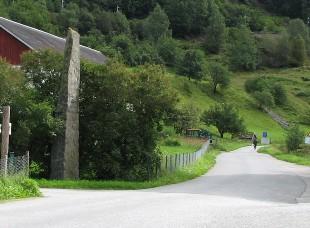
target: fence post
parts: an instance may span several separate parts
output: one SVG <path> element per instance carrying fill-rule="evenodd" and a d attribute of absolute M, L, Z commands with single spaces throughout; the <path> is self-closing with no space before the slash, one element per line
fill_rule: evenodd
<path fill-rule="evenodd" d="M 177 169 L 177 160 L 178 154 L 176 154 L 175 157 L 175 169 Z"/>
<path fill-rule="evenodd" d="M 29 151 L 26 151 L 26 174 L 28 178 L 30 175 L 30 155 Z"/>
<path fill-rule="evenodd" d="M 7 175 L 7 166 L 8 158 L 9 144 L 10 126 L 10 106 L 6 106 L 4 107 L 3 108 L 3 112 L 2 131 L 1 130 L 2 137 L 1 154 L 2 164 L 3 162 L 2 170 L 4 177 Z"/>

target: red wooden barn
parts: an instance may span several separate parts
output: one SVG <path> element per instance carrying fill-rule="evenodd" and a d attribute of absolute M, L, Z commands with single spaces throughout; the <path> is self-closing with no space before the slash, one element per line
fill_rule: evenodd
<path fill-rule="evenodd" d="M 0 57 L 5 59 L 10 63 L 14 65 L 20 65 L 21 61 L 21 56 L 23 52 L 27 51 L 32 50 L 36 51 L 42 49 L 51 49 L 58 52 L 62 53 L 64 52 L 65 44 L 66 40 L 64 39 L 48 33 L 25 25 L 0 17 Z M 95 63 L 102 64 L 106 62 L 107 58 L 100 52 L 90 48 L 80 45 L 81 58 L 82 58 Z"/>

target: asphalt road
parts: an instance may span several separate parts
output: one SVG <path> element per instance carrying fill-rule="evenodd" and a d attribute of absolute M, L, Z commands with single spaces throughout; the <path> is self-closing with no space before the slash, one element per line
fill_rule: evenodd
<path fill-rule="evenodd" d="M 247 147 L 231 153 L 224 153 L 218 157 L 217 165 L 207 174 L 197 179 L 180 184 L 140 191 L 93 191 L 71 190 L 42 190 L 45 197 L 37 199 L 31 199 L 0 204 L 0 228 L 30 228 L 61 227 L 65 228 L 78 227 L 88 228 L 93 227 L 118 227 L 149 228 L 172 227 L 235 228 L 289 228 L 310 227 L 310 168 L 279 161 L 267 155 L 255 153 L 251 148 Z"/>

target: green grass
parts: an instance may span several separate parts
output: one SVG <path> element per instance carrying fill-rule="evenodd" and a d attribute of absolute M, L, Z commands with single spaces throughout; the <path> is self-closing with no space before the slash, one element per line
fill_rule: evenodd
<path fill-rule="evenodd" d="M 285 152 L 285 150 L 282 145 L 282 147 L 278 145 L 271 145 L 273 146 L 265 147 L 261 148 L 258 152 L 268 154 L 280 160 L 286 161 L 292 163 L 294 163 L 300 165 L 310 166 L 310 154 L 304 153 L 291 153 Z"/>
<path fill-rule="evenodd" d="M 209 169 L 213 167 L 216 161 L 216 156 L 220 153 L 218 149 L 211 149 L 205 156 L 194 164 L 185 168 L 176 171 L 176 172 L 163 175 L 163 176 L 153 180 L 149 181 L 142 182 L 120 181 L 90 181 L 86 180 L 72 181 L 38 180 L 37 181 L 40 187 L 47 188 L 52 188 L 75 189 L 95 189 L 118 190 L 127 190 L 146 189 L 166 185 L 178 183 L 193 179 L 202 175 L 206 173 Z"/>
<path fill-rule="evenodd" d="M 74 189 L 94 189 L 117 190 L 130 190 L 145 189 L 178 183 L 193 179 L 200 176 L 204 174 L 214 166 L 216 162 L 216 157 L 223 151 L 231 151 L 249 145 L 249 141 L 239 140 L 219 139 L 216 144 L 212 145 L 210 150 L 204 155 L 202 159 L 198 160 L 195 164 L 178 170 L 172 173 L 165 173 L 160 177 L 156 179 L 149 181 L 142 182 L 128 181 L 95 181 L 87 180 L 71 181 L 67 180 L 63 181 L 53 180 L 36 180 L 41 188 L 51 188 Z"/>
<path fill-rule="evenodd" d="M 200 149 L 200 146 L 190 145 L 182 144 L 184 145 L 178 146 L 160 146 L 160 149 L 164 155 L 176 154 L 185 153 L 191 153 L 196 151 Z"/>
<path fill-rule="evenodd" d="M 181 137 L 174 136 L 176 137 L 168 138 L 174 140 L 175 140 L 180 143 L 180 145 L 174 146 L 169 146 L 165 144 L 165 140 L 160 143 L 160 151 L 161 151 L 163 155 L 179 154 L 186 153 L 191 153 L 195 152 L 200 149 L 205 142 L 204 140 L 199 139 L 195 138 Z"/>
<path fill-rule="evenodd" d="M 243 140 L 233 139 L 233 140 L 225 138 L 223 139 L 217 138 L 214 143 L 214 147 L 221 151 L 228 152 L 233 151 L 242 147 L 248 146 L 252 144 L 251 143 L 249 140 Z"/>
<path fill-rule="evenodd" d="M 310 104 L 309 97 L 302 97 L 295 95 L 300 92 L 309 91 L 310 82 L 304 82 L 301 77 L 309 77 L 310 73 L 310 69 L 305 67 L 303 68 L 299 68 L 268 70 L 261 70 L 253 72 L 238 73 L 234 73 L 231 78 L 231 83 L 229 88 L 223 91 L 219 90 L 218 95 L 213 95 L 209 83 L 205 81 L 198 82 L 194 80 L 189 81 L 187 78 L 180 76 L 171 71 L 167 74 L 172 86 L 179 92 L 180 106 L 188 105 L 190 104 L 199 109 L 198 116 L 204 111 L 210 108 L 210 106 L 218 103 L 222 103 L 226 102 L 234 104 L 239 110 L 240 114 L 244 120 L 248 131 L 254 132 L 259 136 L 261 136 L 262 132 L 267 131 L 273 143 L 279 144 L 284 143 L 286 131 L 267 114 L 258 109 L 253 98 L 245 91 L 244 84 L 249 79 L 260 76 L 268 76 L 275 83 L 283 85 L 287 92 L 288 96 L 288 102 L 285 106 L 272 108 L 274 111 L 286 119 L 292 122 L 299 122 L 303 116 L 310 108 Z M 206 128 L 214 134 L 218 134 L 214 127 L 208 127 L 201 123 L 200 127 Z M 303 129 L 309 131 L 310 126 L 302 126 Z"/>
<path fill-rule="evenodd" d="M 17 177 L 4 178 L 0 178 L 0 201 L 15 199 L 27 198 L 32 197 L 36 197 L 41 196 L 37 183 L 33 180 L 27 179 L 23 177 Z"/>

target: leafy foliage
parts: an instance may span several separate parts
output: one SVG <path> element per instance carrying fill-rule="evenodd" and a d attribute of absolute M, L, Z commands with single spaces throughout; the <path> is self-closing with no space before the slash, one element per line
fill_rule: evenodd
<path fill-rule="evenodd" d="M 259 108 L 262 109 L 265 107 L 267 107 L 268 108 L 273 106 L 274 104 L 274 99 L 270 91 L 266 90 L 262 90 L 264 91 L 258 91 L 254 92 L 253 96 L 256 101 Z"/>
<path fill-rule="evenodd" d="M 245 130 L 245 125 L 244 127 L 243 119 L 239 117 L 238 112 L 232 105 L 227 104 L 224 104 L 220 105 L 216 105 L 209 109 L 209 110 L 204 112 L 202 116 L 202 121 L 207 125 L 213 125 L 218 128 L 217 129 L 222 139 L 223 138 L 225 133 L 239 133 Z"/>
<path fill-rule="evenodd" d="M 180 73 L 186 76 L 190 79 L 192 78 L 194 79 L 198 79 L 198 80 L 202 78 L 204 73 L 204 55 L 202 51 L 193 49 L 191 50 L 187 50 L 184 55 L 181 65 Z"/>
<path fill-rule="evenodd" d="M 301 147 L 299 146 L 303 143 L 304 137 L 304 132 L 301 131 L 299 127 L 297 125 L 290 128 L 287 133 L 286 141 L 286 145 L 289 152 L 295 151 Z"/>
<path fill-rule="evenodd" d="M 216 63 L 212 63 L 209 67 L 209 71 L 213 87 L 213 91 L 214 95 L 217 91 L 217 87 L 220 85 L 223 89 L 224 88 L 228 86 L 230 81 L 229 72 L 227 68 L 220 64 Z"/>
<path fill-rule="evenodd" d="M 169 17 L 174 35 L 182 37 L 186 36 L 187 34 L 191 34 L 195 35 L 200 34 L 204 31 L 206 24 L 207 26 L 208 14 L 208 0 L 165 0 L 164 4 L 164 8 L 167 13 Z"/>
<path fill-rule="evenodd" d="M 208 13 L 209 11 L 208 26 L 205 32 L 205 41 L 204 41 L 206 49 L 211 53 L 219 53 L 219 52 L 224 45 L 225 41 L 226 30 L 225 19 L 220 12 L 218 7 L 215 3 L 214 0 L 210 0 L 209 2 Z"/>
<path fill-rule="evenodd" d="M 275 104 L 278 105 L 282 105 L 286 104 L 287 100 L 287 93 L 282 85 L 278 84 L 276 84 L 272 87 L 272 91 L 271 91 L 274 98 Z"/>
<path fill-rule="evenodd" d="M 174 127 L 176 131 L 176 133 L 181 134 L 185 134 L 187 129 L 192 128 L 198 127 L 199 123 L 199 115 L 200 111 L 195 107 L 192 105 L 188 105 L 182 107 L 177 110 L 173 120 L 174 124 Z"/>
<path fill-rule="evenodd" d="M 129 179 L 142 180 L 152 178 L 159 161 L 159 154 L 156 148 L 157 137 L 161 129 L 165 116 L 174 111 L 174 107 L 177 100 L 176 96 L 164 79 L 164 72 L 160 67 L 150 66 L 139 68 L 134 72 L 129 71 L 121 64 L 112 62 L 105 66 L 86 63 L 82 63 L 81 70 L 80 113 L 80 138 L 81 174 L 83 178 L 94 179 Z M 56 55 L 48 52 L 38 53 L 28 53 L 25 58 L 23 67 L 28 75 L 28 79 L 35 87 L 39 94 L 50 94 L 39 97 L 42 98 L 55 100 L 58 95 L 53 93 L 54 89 L 59 87 L 59 78 L 51 79 L 50 63 L 44 61 Z M 60 61 L 53 63 L 58 72 L 52 71 L 58 76 L 62 71 L 62 65 Z M 42 65 L 32 64 L 38 61 Z M 38 160 L 46 163 L 46 161 Z"/>
<path fill-rule="evenodd" d="M 145 36 L 149 39 L 154 41 L 158 41 L 159 39 L 168 35 L 170 22 L 168 17 L 165 12 L 161 9 L 160 5 L 156 5 L 156 6 L 153 12 L 149 15 L 144 24 L 144 30 Z"/>
<path fill-rule="evenodd" d="M 0 179 L 0 201 L 4 200 L 17 199 L 29 197 L 36 197 L 41 196 L 41 194 L 39 188 L 37 184 L 34 180 L 26 179 L 22 177 L 15 177 L 7 179 L 1 178 Z"/>
<path fill-rule="evenodd" d="M 257 66 L 258 62 L 258 52 L 255 41 L 251 34 L 250 30 L 245 26 L 241 26 L 240 28 L 234 28 L 230 29 L 229 41 L 227 51 L 227 55 L 230 62 L 231 68 L 235 70 L 255 70 Z"/>
<path fill-rule="evenodd" d="M 285 105 L 287 102 L 287 93 L 285 89 L 282 85 L 278 84 L 272 84 L 274 83 L 270 78 L 264 77 L 258 77 L 256 78 L 247 80 L 245 84 L 245 88 L 248 93 L 252 94 L 256 101 L 259 108 L 270 107 L 272 107 L 274 104 L 279 105 Z"/>
<path fill-rule="evenodd" d="M 303 66 L 305 62 L 307 54 L 306 51 L 305 41 L 303 40 L 301 36 L 297 36 L 297 37 L 292 38 L 291 43 L 291 54 L 290 63 L 291 65 L 296 67 L 301 66 Z"/>

